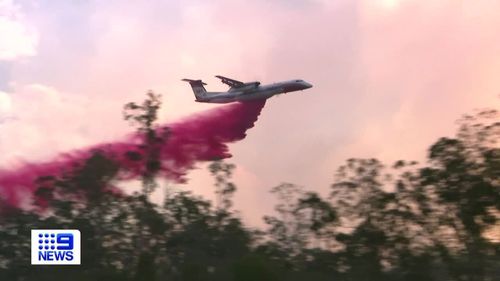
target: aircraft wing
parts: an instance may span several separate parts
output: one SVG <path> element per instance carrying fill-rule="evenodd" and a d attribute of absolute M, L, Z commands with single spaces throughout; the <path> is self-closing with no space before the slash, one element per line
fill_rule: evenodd
<path fill-rule="evenodd" d="M 214 76 L 222 80 L 221 81 L 221 82 L 228 85 L 228 86 L 236 88 L 241 87 L 245 85 L 243 82 L 228 78 L 223 76 L 217 75 L 216 76 Z"/>

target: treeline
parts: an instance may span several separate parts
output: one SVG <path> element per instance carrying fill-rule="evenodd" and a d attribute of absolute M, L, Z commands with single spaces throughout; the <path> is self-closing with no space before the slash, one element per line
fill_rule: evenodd
<path fill-rule="evenodd" d="M 73 172 L 57 178 L 49 176 L 40 179 L 31 210 L 10 209 L 4 205 L 0 219 L 0 280 L 74 280 L 324 280 L 500 280 L 500 149 L 498 145 L 500 126 L 497 111 L 489 110 L 462 119 L 456 137 L 440 139 L 428 149 L 428 162 L 399 161 L 388 167 L 375 159 L 350 159 L 336 171 L 328 197 L 287 182 L 273 188 L 272 192 L 279 200 L 275 214 L 264 217 L 268 228 L 254 229 L 245 226 L 232 205 L 232 196 L 237 189 L 230 179 L 235 166 L 222 161 L 214 161 L 209 168 L 215 180 L 216 204 L 186 191 L 168 192 L 163 204 L 152 204 L 150 194 L 157 188 L 156 175 L 161 165 L 155 157 L 155 129 L 156 111 L 160 105 L 156 95 L 150 95 L 144 104 L 127 104 L 126 119 L 134 121 L 145 135 L 143 190 L 131 195 L 119 193 L 113 188 L 119 168 L 117 163 L 97 152 Z M 82 232 L 82 266 L 30 266 L 30 230 L 43 228 L 76 228 Z"/>

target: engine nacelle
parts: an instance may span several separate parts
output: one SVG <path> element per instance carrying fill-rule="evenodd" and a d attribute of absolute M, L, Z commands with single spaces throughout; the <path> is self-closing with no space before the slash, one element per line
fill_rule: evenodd
<path fill-rule="evenodd" d="M 260 82 L 256 81 L 255 82 L 251 82 L 245 83 L 245 88 L 248 86 L 250 86 L 254 88 L 258 87 L 260 84 Z"/>
<path fill-rule="evenodd" d="M 260 85 L 260 82 L 256 81 L 257 82 L 253 82 L 245 83 L 243 86 L 239 87 L 234 87 L 229 90 L 229 92 L 239 91 L 243 91 L 255 89 Z"/>

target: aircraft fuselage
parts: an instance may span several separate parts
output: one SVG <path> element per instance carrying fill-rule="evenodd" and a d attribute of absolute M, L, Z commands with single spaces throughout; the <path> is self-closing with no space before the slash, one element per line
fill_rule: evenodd
<path fill-rule="evenodd" d="M 307 89 L 312 87 L 312 85 L 302 80 L 292 80 L 265 85 L 258 85 L 257 82 L 253 84 L 251 82 L 247 87 L 232 89 L 227 92 L 208 92 L 202 97 L 197 97 L 196 102 L 212 103 L 229 103 L 239 101 L 248 101 L 262 99 L 267 99 L 275 95 L 280 94 Z"/>

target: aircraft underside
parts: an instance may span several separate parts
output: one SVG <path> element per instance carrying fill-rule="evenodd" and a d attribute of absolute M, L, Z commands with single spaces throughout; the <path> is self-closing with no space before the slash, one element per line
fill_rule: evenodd
<path fill-rule="evenodd" d="M 209 96 L 205 99 L 201 99 L 197 100 L 198 102 L 213 103 L 229 103 L 239 101 L 243 102 L 248 101 L 263 99 L 267 99 L 276 94 L 274 93 L 269 92 L 261 93 L 263 92 L 258 92 L 256 93 L 242 93 L 237 95 L 225 96 L 226 95 L 219 97 L 215 96 L 211 97 Z"/>

